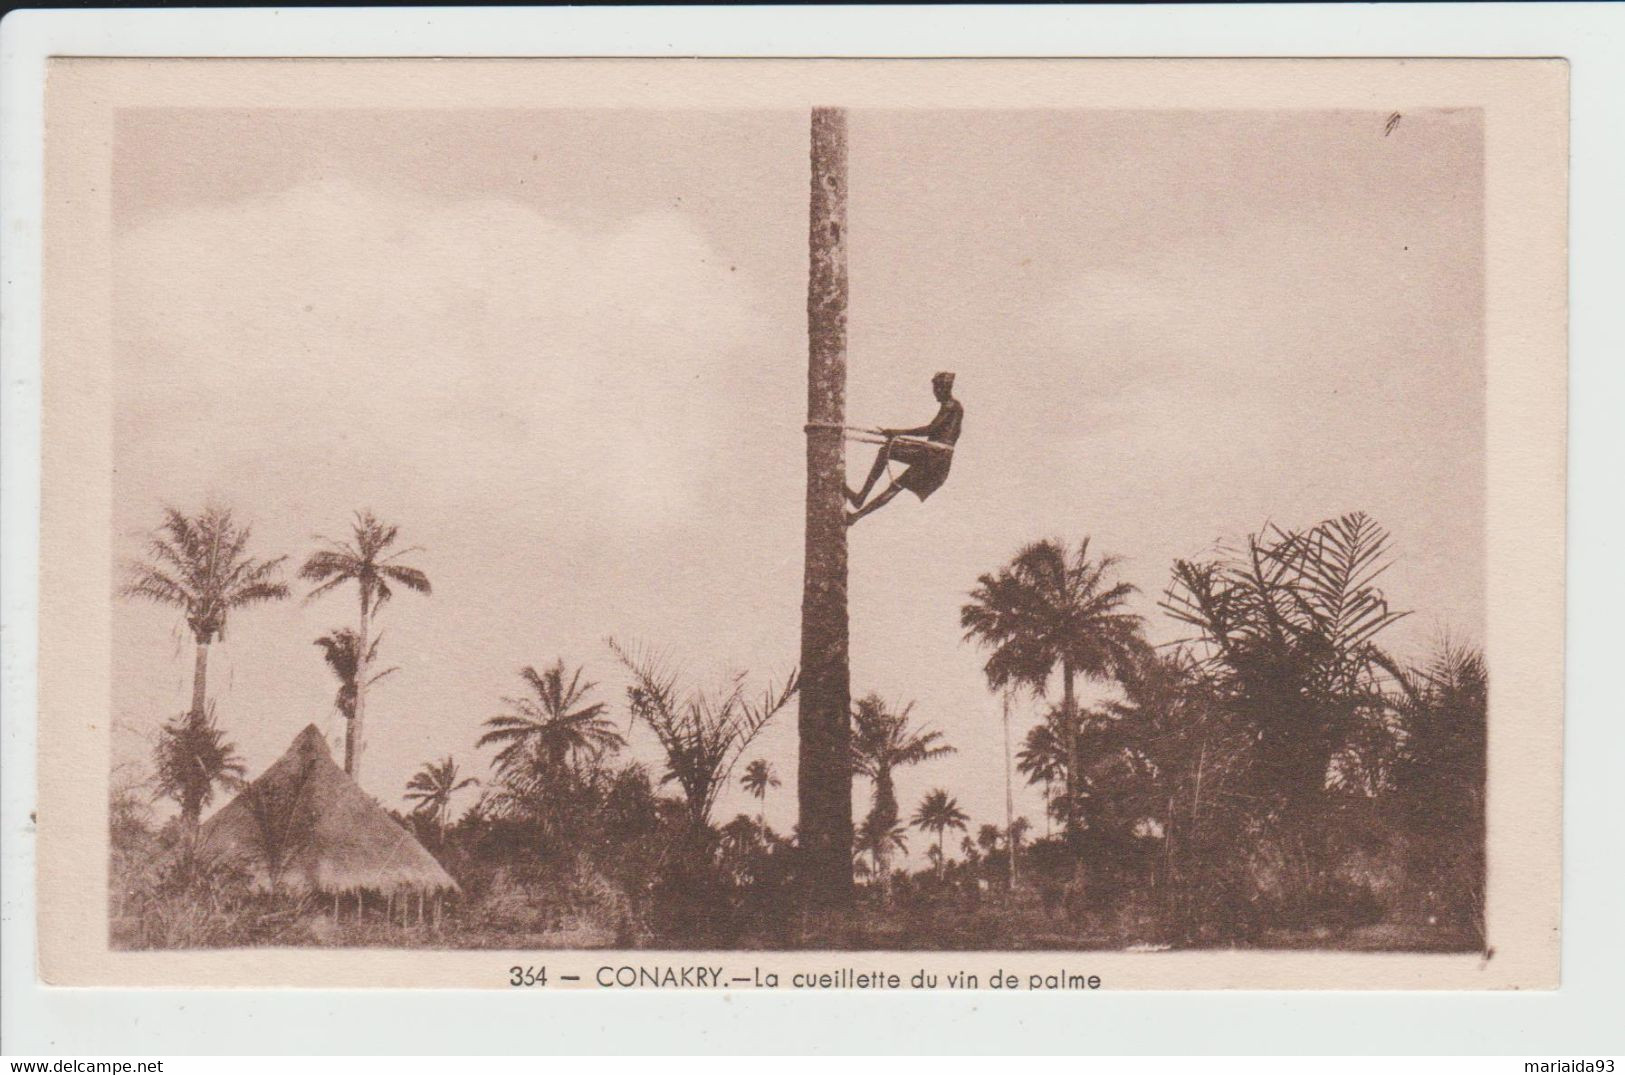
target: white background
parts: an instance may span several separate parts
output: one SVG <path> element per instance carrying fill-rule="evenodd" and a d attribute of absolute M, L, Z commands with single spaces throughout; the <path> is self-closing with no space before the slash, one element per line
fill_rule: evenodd
<path fill-rule="evenodd" d="M 470 11 L 466 10 L 20 13 L 0 29 L 4 307 L 0 311 L 3 569 L 0 586 L 4 688 L 0 751 L 4 766 L 0 1048 L 10 1055 L 332 1052 L 789 1051 L 1444 1053 L 1485 1052 L 1552 1058 L 1623 1051 L 1619 969 L 1625 950 L 1625 783 L 1618 779 L 1625 738 L 1616 676 L 1621 644 L 1620 477 L 1625 466 L 1622 296 L 1625 292 L 1625 145 L 1625 11 L 1613 5 L 1041 8 Z M 38 496 L 38 319 L 41 122 L 44 60 L 48 55 L 589 55 L 1565 56 L 1572 62 L 1571 383 L 1569 654 L 1565 776 L 1564 987 L 1555 993 L 1497 994 L 1356 993 L 836 995 L 611 994 L 279 991 L 266 993 L 49 989 L 35 985 L 31 830 Z"/>

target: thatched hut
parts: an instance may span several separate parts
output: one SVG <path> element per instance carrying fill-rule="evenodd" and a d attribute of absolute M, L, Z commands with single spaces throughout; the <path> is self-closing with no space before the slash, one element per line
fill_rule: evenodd
<path fill-rule="evenodd" d="M 198 849 L 202 855 L 229 859 L 249 871 L 257 888 L 278 893 L 340 895 L 373 893 L 387 898 L 436 896 L 458 890 L 457 884 L 420 842 L 363 792 L 334 761 L 318 728 L 308 725 L 281 758 L 199 828 Z"/>

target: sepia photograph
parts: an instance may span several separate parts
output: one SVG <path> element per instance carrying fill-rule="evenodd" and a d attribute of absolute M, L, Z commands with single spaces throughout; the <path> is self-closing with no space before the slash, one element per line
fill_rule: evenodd
<path fill-rule="evenodd" d="M 395 107 L 295 93 L 117 104 L 102 129 L 106 365 L 83 395 L 62 388 L 60 421 L 87 421 L 86 398 L 106 401 L 102 590 L 106 712 L 87 715 L 107 763 L 97 812 L 107 952 L 138 958 L 217 952 L 549 951 L 640 953 L 1026 953 L 1016 970 L 1090 966 L 1079 953 L 1453 956 L 1480 970 L 1515 942 L 1491 908 L 1492 737 L 1534 725 L 1530 779 L 1556 782 L 1562 709 L 1508 711 L 1492 604 L 1491 111 L 1447 92 L 1257 105 L 991 98 L 827 92 L 803 65 L 706 81 L 707 65 L 605 64 L 604 84 L 691 83 L 688 99 L 601 101 L 529 78 L 543 60 L 503 67 L 507 103 L 425 92 Z M 61 62 L 60 123 L 117 80 L 89 60 Z M 67 492 L 48 447 L 69 433 L 47 414 L 46 501 Z M 1562 352 L 1522 367 L 1561 392 Z M 1560 92 L 1563 69 L 1533 63 L 1518 76 Z M 47 379 L 82 368 L 62 349 L 48 352 Z M 1537 864 L 1528 879 L 1555 896 L 1555 874 Z"/>

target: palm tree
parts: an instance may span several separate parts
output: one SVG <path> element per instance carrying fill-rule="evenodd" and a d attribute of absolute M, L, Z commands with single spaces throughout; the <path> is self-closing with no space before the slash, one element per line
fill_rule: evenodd
<path fill-rule="evenodd" d="M 1427 663 L 1411 670 L 1394 669 L 1401 693 L 1397 706 L 1405 726 L 1405 740 L 1394 770 L 1393 791 L 1407 844 L 1411 883 L 1444 914 L 1466 920 L 1483 935 L 1487 702 L 1487 671 L 1482 652 L 1442 638 Z"/>
<path fill-rule="evenodd" d="M 361 663 L 358 657 L 359 636 L 351 628 L 338 628 L 315 640 L 314 644 L 323 650 L 323 658 L 329 669 L 339 681 L 339 688 L 335 696 L 334 705 L 345 721 L 347 739 L 354 730 L 352 724 L 355 712 L 357 675 Z M 376 658 L 381 634 L 368 648 L 366 663 L 370 669 Z M 368 687 L 399 669 L 392 667 L 370 675 L 368 679 Z M 347 742 L 346 755 L 350 753 Z"/>
<path fill-rule="evenodd" d="M 1022 816 L 1014 819 L 1011 823 L 1006 834 L 1006 844 L 1012 855 L 1021 848 L 1027 834 L 1031 829 L 1031 824 L 1026 817 Z"/>
<path fill-rule="evenodd" d="M 889 829 L 899 816 L 893 777 L 896 770 L 954 753 L 956 748 L 944 743 L 941 731 L 911 727 L 909 720 L 914 703 L 910 703 L 894 714 L 878 695 L 872 693 L 858 701 L 853 714 L 852 763 L 854 772 L 870 779 L 873 784 L 873 800 L 871 812 L 881 830 Z"/>
<path fill-rule="evenodd" d="M 154 798 L 171 798 L 179 805 L 183 824 L 188 834 L 195 833 L 203 808 L 212 801 L 217 786 L 229 790 L 240 786 L 246 770 L 233 745 L 215 723 L 211 706 L 206 713 L 188 711 L 162 727 L 154 752 L 155 774 L 153 780 Z"/>
<path fill-rule="evenodd" d="M 759 804 L 758 825 L 764 824 L 765 813 L 763 809 L 766 791 L 770 789 L 782 785 L 772 765 L 764 759 L 757 758 L 746 766 L 740 782 L 742 787 L 750 794 L 758 799 Z"/>
<path fill-rule="evenodd" d="M 327 547 L 312 554 L 301 568 L 300 577 L 317 584 L 305 599 L 310 601 L 349 582 L 356 582 L 359 591 L 360 617 L 354 651 L 358 656 L 353 716 L 348 721 L 344 770 L 358 781 L 364 731 L 365 696 L 368 683 L 367 666 L 372 652 L 369 640 L 371 616 L 393 596 L 394 586 L 429 595 L 431 583 L 423 571 L 398 563 L 399 558 L 418 550 L 414 547 L 387 552 L 398 536 L 398 527 L 380 522 L 371 511 L 357 512 L 353 520 L 351 541 L 341 542 L 325 539 Z"/>
<path fill-rule="evenodd" d="M 761 856 L 768 848 L 768 836 L 763 827 L 747 814 L 741 813 L 719 829 L 719 848 L 721 865 L 737 884 L 750 884 L 754 878 L 755 868 Z"/>
<path fill-rule="evenodd" d="M 1055 710 L 1041 723 L 1030 726 L 1016 755 L 1016 771 L 1027 777 L 1027 784 L 1043 784 L 1043 836 L 1051 836 L 1050 822 L 1055 804 L 1055 784 L 1066 782 L 1066 739 L 1056 720 Z"/>
<path fill-rule="evenodd" d="M 414 812 L 428 818 L 434 822 L 438 831 L 443 834 L 446 828 L 451 798 L 456 792 L 479 783 L 476 778 L 470 777 L 459 780 L 459 770 L 454 760 L 448 755 L 442 761 L 426 763 L 408 782 L 404 799 L 415 802 Z"/>
<path fill-rule="evenodd" d="M 720 846 L 725 853 L 739 856 L 747 854 L 763 844 L 763 830 L 757 822 L 742 812 L 720 829 Z"/>
<path fill-rule="evenodd" d="M 202 723 L 205 714 L 208 649 L 212 641 L 223 640 L 228 614 L 232 609 L 288 597 L 288 587 L 276 577 L 286 556 L 262 561 L 246 555 L 251 530 L 234 522 L 230 509 L 210 504 L 200 515 L 190 517 L 171 507 L 164 508 L 164 522 L 149 543 L 147 561 L 129 564 L 122 595 L 182 609 L 196 645 L 191 714 Z"/>
<path fill-rule="evenodd" d="M 512 697 L 503 699 L 510 711 L 485 720 L 486 732 L 477 740 L 477 746 L 502 745 L 492 764 L 503 777 L 535 777 L 538 770 L 556 774 L 568 767 L 579 775 L 586 761 L 592 761 L 625 747 L 625 739 L 605 715 L 607 703 L 586 701 L 597 685 L 583 680 L 583 667 L 568 673 L 562 657 L 539 674 L 533 666 L 525 666 L 519 674 L 533 697 Z"/>
<path fill-rule="evenodd" d="M 1241 553 L 1208 562 L 1177 561 L 1162 607 L 1177 620 L 1197 630 L 1193 640 L 1201 668 L 1228 708 L 1254 727 L 1264 783 L 1313 834 L 1321 832 L 1312 815 L 1325 791 L 1330 763 L 1364 724 L 1381 718 L 1391 706 L 1386 687 L 1394 664 L 1377 643 L 1378 635 L 1407 613 L 1391 609 L 1377 582 L 1391 564 L 1388 532 L 1363 513 L 1351 513 L 1298 532 L 1276 528 L 1250 537 Z"/>
<path fill-rule="evenodd" d="M 1110 743 L 1106 732 L 1113 724 L 1112 713 L 1091 709 L 1080 709 L 1075 712 L 1069 736 L 1064 706 L 1055 706 L 1048 711 L 1043 722 L 1030 728 L 1016 757 L 1016 770 L 1028 777 L 1028 785 L 1043 784 L 1046 812 L 1062 819 L 1083 814 L 1083 806 L 1090 798 L 1090 760 L 1084 757 L 1087 743 L 1097 748 Z M 1076 782 L 1069 778 L 1075 746 L 1080 769 Z M 1057 795 L 1050 791 L 1055 783 L 1066 789 L 1075 789 L 1078 805 L 1075 811 L 1072 805 L 1073 790 L 1064 790 Z"/>
<path fill-rule="evenodd" d="M 1058 710 L 1050 710 L 1044 722 L 1029 729 L 1017 754 L 1017 771 L 1027 776 L 1029 785 L 1042 784 L 1047 826 L 1053 811 L 1054 800 L 1052 789 L 1055 783 L 1065 783 L 1067 768 L 1067 740 Z"/>
<path fill-rule="evenodd" d="M 887 864 L 893 851 L 907 853 L 906 829 L 894 821 L 888 826 L 882 826 L 877 815 L 872 811 L 859 827 L 855 837 L 855 853 L 859 856 L 868 855 L 873 864 L 870 874 L 881 884 L 883 891 L 889 890 L 889 872 Z"/>
<path fill-rule="evenodd" d="M 813 904 L 839 906 L 851 901 L 850 845 L 854 839 L 848 754 L 850 687 L 844 449 L 847 297 L 847 120 L 844 108 L 813 108 L 810 132 L 811 201 L 809 207 L 807 466 L 804 566 L 799 661 L 809 680 L 799 703 L 798 828 L 803 880 Z"/>
<path fill-rule="evenodd" d="M 1013 818 L 1005 832 L 1006 850 L 1010 860 L 1010 883 L 1012 890 L 1016 886 L 1018 858 L 1027 833 L 1031 828 L 1031 824 L 1025 816 Z"/>
<path fill-rule="evenodd" d="M 1067 715 L 1068 796 L 1066 826 L 1069 837 L 1077 834 L 1078 775 L 1075 682 L 1077 676 L 1100 680 L 1116 676 L 1147 648 L 1140 634 L 1141 617 L 1121 610 L 1136 587 L 1124 582 L 1112 582 L 1109 576 L 1117 562 L 1115 557 L 1089 558 L 1089 538 L 1084 538 L 1072 552 L 1060 540 L 1044 540 L 1026 546 L 1006 567 L 980 577 L 960 615 L 966 638 L 992 650 L 984 668 L 990 689 L 1021 685 L 1042 696 L 1057 668 L 1060 674 L 1063 713 Z"/>
<path fill-rule="evenodd" d="M 668 761 L 665 780 L 676 782 L 683 790 L 691 837 L 699 837 L 709 830 L 711 810 L 720 791 L 728 784 L 734 765 L 773 716 L 785 707 L 798 690 L 798 676 L 793 670 L 780 691 L 769 683 L 757 702 L 747 698 L 746 673 L 734 674 L 720 690 L 682 689 L 679 674 L 663 653 L 640 646 L 627 647 L 610 638 L 609 647 L 634 679 L 627 689 L 628 707 L 634 719 L 641 720 L 654 732 Z"/>
<path fill-rule="evenodd" d="M 910 822 L 914 828 L 936 833 L 937 874 L 941 877 L 945 863 L 943 845 L 946 830 L 964 831 L 970 818 L 959 807 L 956 799 L 951 798 L 945 789 L 934 789 L 925 796 Z"/>

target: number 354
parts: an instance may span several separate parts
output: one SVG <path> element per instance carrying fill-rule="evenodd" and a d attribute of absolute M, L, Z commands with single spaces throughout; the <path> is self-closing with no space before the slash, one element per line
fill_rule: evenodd
<path fill-rule="evenodd" d="M 545 986 L 547 982 L 546 967 L 534 967 L 514 966 L 509 968 L 510 986 L 519 987 Z"/>

